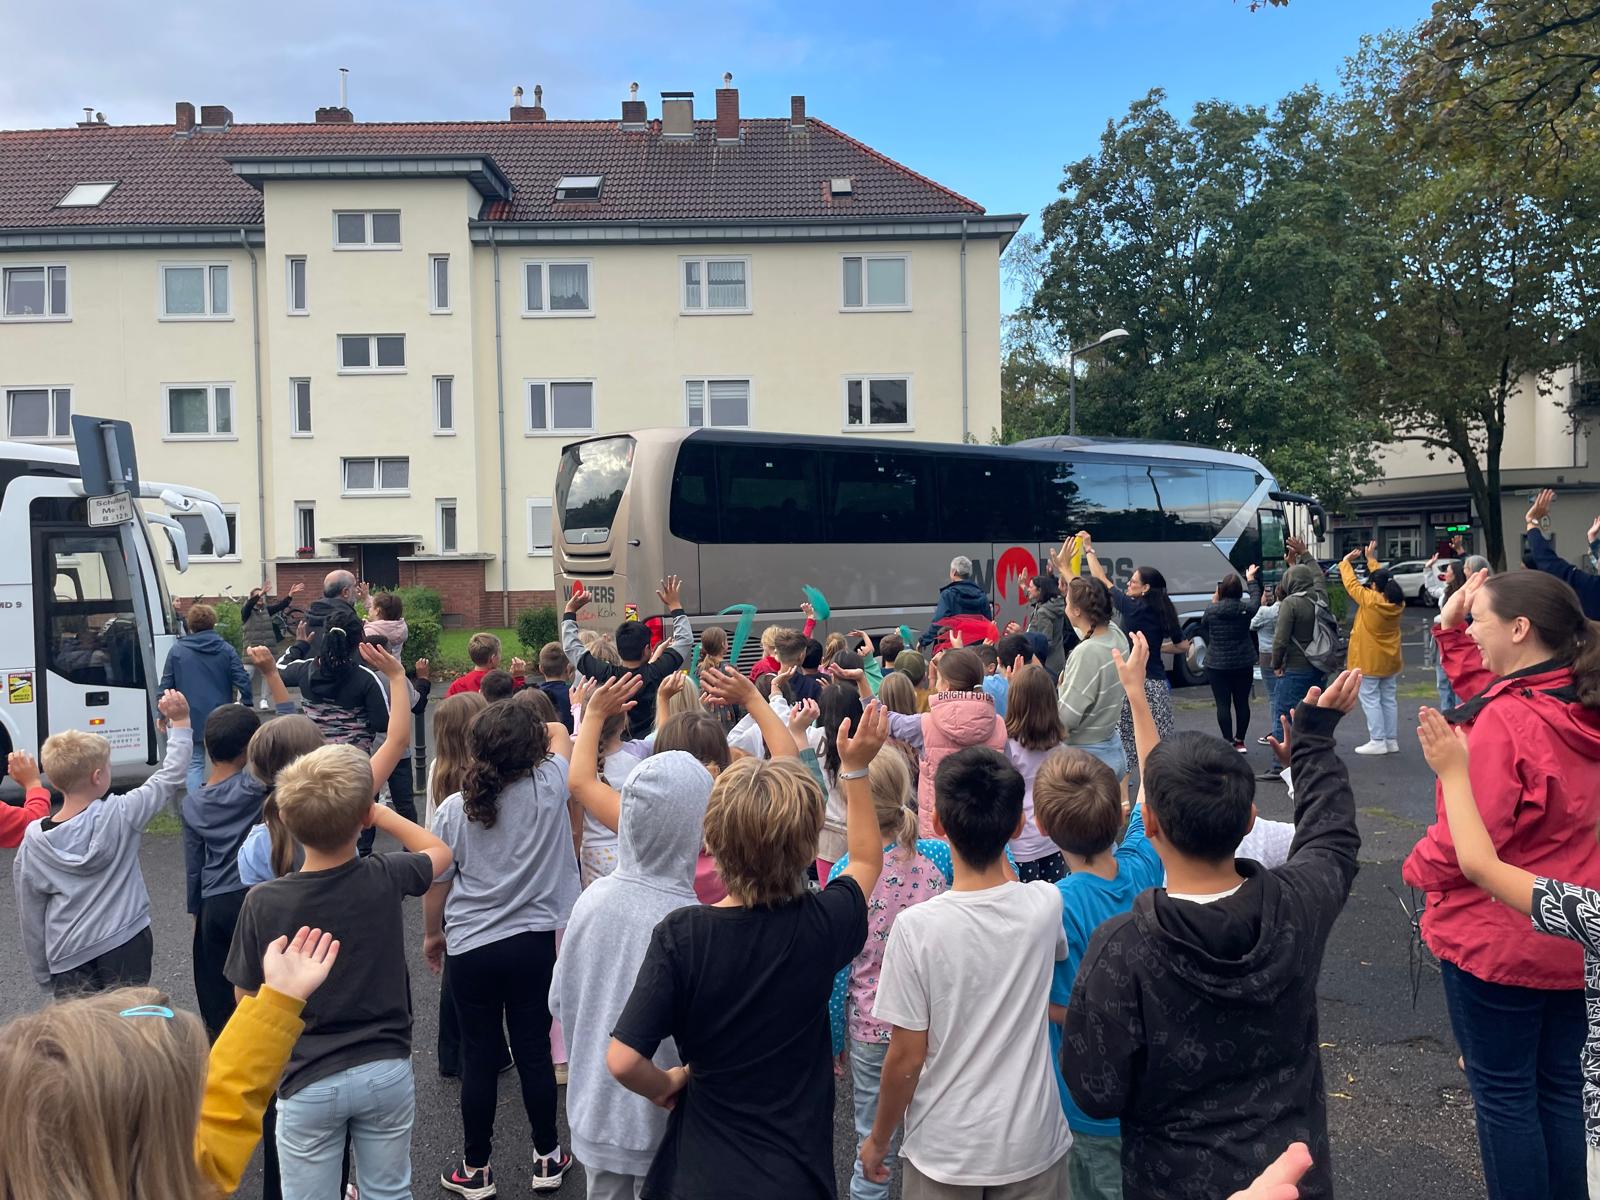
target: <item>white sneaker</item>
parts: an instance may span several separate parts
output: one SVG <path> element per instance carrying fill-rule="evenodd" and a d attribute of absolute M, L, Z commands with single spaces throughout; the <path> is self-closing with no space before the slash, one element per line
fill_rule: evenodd
<path fill-rule="evenodd" d="M 1398 753 L 1400 749 L 1398 741 L 1394 739 L 1387 739 L 1386 744 L 1388 753 Z"/>
<path fill-rule="evenodd" d="M 1381 740 L 1372 740 L 1356 748 L 1355 753 L 1359 755 L 1370 756 L 1384 755 L 1390 753 L 1388 742 Z"/>

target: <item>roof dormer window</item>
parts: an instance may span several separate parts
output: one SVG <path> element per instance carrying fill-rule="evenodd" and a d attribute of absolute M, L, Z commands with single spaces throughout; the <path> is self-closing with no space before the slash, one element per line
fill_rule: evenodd
<path fill-rule="evenodd" d="M 599 175 L 561 176 L 555 192 L 555 199 L 559 201 L 586 201 L 599 199 L 603 177 Z"/>
<path fill-rule="evenodd" d="M 58 201 L 57 207 L 92 207 L 100 205 L 117 185 L 117 181 L 103 181 L 99 182 L 85 182 L 74 185 L 64 197 Z"/>
<path fill-rule="evenodd" d="M 832 177 L 829 190 L 834 197 L 853 195 L 853 182 L 851 177 Z"/>

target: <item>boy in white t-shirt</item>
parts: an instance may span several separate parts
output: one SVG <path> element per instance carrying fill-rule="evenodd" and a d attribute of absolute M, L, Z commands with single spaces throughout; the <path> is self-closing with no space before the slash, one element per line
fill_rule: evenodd
<path fill-rule="evenodd" d="M 972 1195 L 971 1188 L 1001 1189 L 1007 1200 L 1065 1200 L 1071 1136 L 1058 1098 L 1046 1024 L 1065 1016 L 1043 1003 L 1056 961 L 1067 956 L 1058 888 L 1048 882 L 1016 883 L 1003 858 L 1007 842 L 1021 833 L 1024 779 L 1002 754 L 986 747 L 968 747 L 941 762 L 935 780 L 934 833 L 949 840 L 955 881 L 951 890 L 899 914 L 885 951 L 873 1015 L 892 1026 L 875 1122 L 859 1153 L 868 1179 L 887 1182 L 890 1173 L 884 1162 L 892 1134 L 904 1116 L 904 1200 L 941 1200 Z"/>

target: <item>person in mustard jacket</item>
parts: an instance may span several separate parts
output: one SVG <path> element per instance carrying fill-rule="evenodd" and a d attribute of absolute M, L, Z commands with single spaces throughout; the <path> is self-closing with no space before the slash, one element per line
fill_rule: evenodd
<path fill-rule="evenodd" d="M 243 998 L 207 1056 L 207 1034 L 198 1016 L 170 1008 L 166 997 L 153 988 L 126 988 L 54 1004 L 0 1028 L 0 1190 L 9 1200 L 44 1200 L 57 1196 L 111 1197 L 159 1196 L 173 1200 L 217 1200 L 234 1192 L 261 1137 L 262 1116 L 304 1025 L 299 1016 L 307 999 L 326 978 L 340 947 L 331 934 L 302 927 L 293 939 L 278 937 L 263 955 L 264 984 L 256 995 Z"/>
<path fill-rule="evenodd" d="M 1355 549 L 1340 563 L 1341 580 L 1347 593 L 1358 609 L 1349 641 L 1347 667 L 1362 671 L 1360 699 L 1369 729 L 1369 741 L 1355 749 L 1358 755 L 1380 755 L 1398 752 L 1397 686 L 1402 668 L 1400 622 L 1405 609 L 1405 593 L 1375 558 L 1376 542 L 1369 543 L 1365 550 Z M 1356 576 L 1352 562 L 1365 553 L 1369 580 L 1363 585 Z"/>

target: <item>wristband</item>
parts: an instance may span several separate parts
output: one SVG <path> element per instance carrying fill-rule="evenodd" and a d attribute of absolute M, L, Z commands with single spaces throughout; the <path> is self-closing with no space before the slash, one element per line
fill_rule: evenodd
<path fill-rule="evenodd" d="M 848 771 L 840 772 L 837 777 L 839 781 L 849 781 L 858 780 L 866 777 L 869 773 L 869 768 L 862 768 L 855 771 Z"/>

